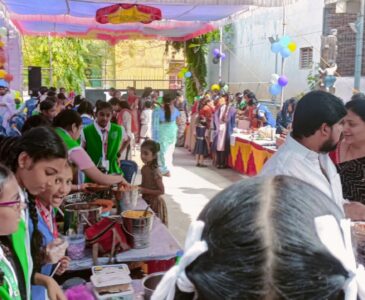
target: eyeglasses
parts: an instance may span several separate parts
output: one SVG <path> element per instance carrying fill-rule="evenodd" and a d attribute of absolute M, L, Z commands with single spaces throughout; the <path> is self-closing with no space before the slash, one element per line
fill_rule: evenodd
<path fill-rule="evenodd" d="M 28 205 L 22 201 L 18 200 L 18 201 L 2 202 L 0 202 L 0 207 L 14 207 L 18 208 L 18 209 L 22 207 L 26 207 Z"/>

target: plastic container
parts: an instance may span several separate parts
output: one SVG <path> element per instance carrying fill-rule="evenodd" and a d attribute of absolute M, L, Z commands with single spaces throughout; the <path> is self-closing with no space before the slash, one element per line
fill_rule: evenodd
<path fill-rule="evenodd" d="M 93 266 L 92 269 L 92 273 L 93 275 L 100 274 L 108 274 L 114 272 L 122 272 L 128 275 L 130 274 L 130 269 L 129 271 L 128 265 L 124 264 L 116 264 L 112 265 L 107 265 Z"/>
<path fill-rule="evenodd" d="M 84 257 L 85 243 L 85 239 L 84 235 L 80 234 L 76 234 L 76 235 L 67 236 L 67 240 L 69 244 L 67 251 L 69 257 L 74 260 L 82 259 Z"/>
<path fill-rule="evenodd" d="M 97 300 L 133 300 L 134 298 L 134 290 L 131 284 L 128 291 L 120 293 L 106 294 L 100 295 L 97 290 L 93 289 L 94 294 Z"/>

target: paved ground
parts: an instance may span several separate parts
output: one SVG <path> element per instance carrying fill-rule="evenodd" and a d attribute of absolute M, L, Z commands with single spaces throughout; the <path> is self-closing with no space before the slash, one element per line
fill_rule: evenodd
<path fill-rule="evenodd" d="M 230 169 L 220 170 L 212 167 L 204 168 L 200 168 L 196 167 L 194 157 L 190 152 L 183 148 L 177 148 L 174 157 L 174 161 L 175 169 L 170 178 L 165 177 L 164 181 L 166 193 L 165 198 L 167 203 L 169 218 L 169 229 L 182 246 L 185 239 L 185 235 L 192 219 L 196 219 L 202 209 L 210 199 L 220 191 L 235 182 L 245 177 Z M 205 163 L 211 165 L 210 160 Z"/>
<path fill-rule="evenodd" d="M 246 177 L 230 169 L 219 170 L 211 166 L 211 161 L 207 160 L 205 163 L 210 166 L 207 168 L 199 168 L 195 166 L 196 162 L 194 157 L 189 151 L 184 148 L 176 148 L 174 155 L 174 171 L 170 178 L 164 177 L 165 193 L 165 199 L 167 204 L 169 221 L 169 229 L 182 246 L 185 240 L 185 235 L 192 220 L 196 219 L 203 207 L 220 191 L 229 186 L 233 183 Z M 141 166 L 142 164 L 139 155 L 139 151 L 132 158 Z M 140 184 L 140 175 L 136 180 L 136 184 Z"/>

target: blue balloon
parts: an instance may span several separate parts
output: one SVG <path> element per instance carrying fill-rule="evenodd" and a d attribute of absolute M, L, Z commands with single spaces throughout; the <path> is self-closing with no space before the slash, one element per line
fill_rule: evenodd
<path fill-rule="evenodd" d="M 280 53 L 283 58 L 287 58 L 291 55 L 291 51 L 287 48 L 282 48 L 280 52 Z"/>
<path fill-rule="evenodd" d="M 291 38 L 288 36 L 284 36 L 280 38 L 279 43 L 282 45 L 280 46 L 287 48 L 291 41 Z"/>
<path fill-rule="evenodd" d="M 281 51 L 282 47 L 279 42 L 276 42 L 272 44 L 271 47 L 271 51 L 276 54 L 277 54 Z"/>
<path fill-rule="evenodd" d="M 275 85 L 271 85 L 269 88 L 269 92 L 273 95 L 276 96 L 280 94 L 282 90 L 281 86 L 277 84 L 273 84 Z"/>
<path fill-rule="evenodd" d="M 189 71 L 184 74 L 185 78 L 190 78 L 192 75 L 193 74 Z"/>
<path fill-rule="evenodd" d="M 0 87 L 3 87 L 8 88 L 9 86 L 7 82 L 3 79 L 0 79 Z"/>

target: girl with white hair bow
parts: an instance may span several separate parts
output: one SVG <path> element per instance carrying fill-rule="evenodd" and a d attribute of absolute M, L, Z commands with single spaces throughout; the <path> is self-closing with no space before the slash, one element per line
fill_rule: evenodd
<path fill-rule="evenodd" d="M 240 182 L 223 191 L 208 203 L 199 216 L 199 220 L 192 223 L 185 246 L 185 252 L 179 263 L 167 272 L 152 296 L 152 300 L 193 299 L 215 300 L 230 299 L 266 300 L 287 299 L 311 299 L 315 300 L 326 299 L 365 300 L 365 273 L 363 265 L 357 265 L 352 249 L 350 224 L 338 207 L 324 194 L 312 186 L 297 179 L 284 176 L 254 178 Z"/>

